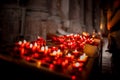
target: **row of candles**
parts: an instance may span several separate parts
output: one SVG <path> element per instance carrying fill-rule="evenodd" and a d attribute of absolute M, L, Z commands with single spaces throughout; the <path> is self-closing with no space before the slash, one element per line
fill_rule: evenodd
<path fill-rule="evenodd" d="M 99 44 L 94 41 L 95 35 L 91 35 L 87 33 L 83 32 L 83 34 L 72 34 L 60 36 L 54 36 L 51 38 L 53 42 L 61 46 L 61 48 L 66 48 L 74 50 L 76 49 L 82 51 L 84 47 L 85 44 L 90 44 L 95 46 L 99 46 L 97 45 Z"/>
<path fill-rule="evenodd" d="M 93 38 L 88 35 L 84 34 L 85 35 L 75 34 L 76 35 L 71 34 L 69 35 L 65 35 L 63 36 L 53 37 L 52 40 L 55 44 L 56 42 L 56 46 L 49 46 L 45 45 L 48 43 L 43 39 L 44 38 L 38 37 L 38 39 L 32 42 L 29 42 L 25 40 L 17 42 L 15 45 L 14 50 L 15 56 L 19 56 L 20 58 L 24 59 L 29 62 L 32 61 L 36 63 L 37 63 L 37 67 L 41 67 L 42 66 L 48 68 L 50 70 L 59 71 L 57 72 L 61 71 L 66 74 L 72 76 L 72 79 L 76 79 L 78 74 L 83 70 L 83 66 L 84 66 L 88 59 L 88 56 L 82 51 L 84 47 L 85 44 L 89 44 L 93 45 L 92 43 L 94 42 Z"/>

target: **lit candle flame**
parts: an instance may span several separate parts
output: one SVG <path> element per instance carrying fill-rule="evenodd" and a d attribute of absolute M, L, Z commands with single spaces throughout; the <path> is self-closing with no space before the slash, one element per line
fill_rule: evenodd
<path fill-rule="evenodd" d="M 45 46 L 45 50 L 48 50 L 48 46 Z"/>
<path fill-rule="evenodd" d="M 56 51 L 53 51 L 52 55 L 54 56 L 58 53 Z"/>
<path fill-rule="evenodd" d="M 77 67 L 81 66 L 80 65 L 80 63 L 76 62 L 75 65 Z"/>
<path fill-rule="evenodd" d="M 84 53 L 85 54 L 81 55 L 79 59 L 82 60 L 86 60 L 86 59 L 88 56 Z"/>
<path fill-rule="evenodd" d="M 37 43 L 35 41 L 34 46 L 37 47 Z"/>
<path fill-rule="evenodd" d="M 69 53 L 68 52 L 67 57 L 71 57 L 71 54 Z"/>
<path fill-rule="evenodd" d="M 41 51 L 44 51 L 45 49 L 43 45 L 41 48 Z"/>
<path fill-rule="evenodd" d="M 19 41 L 18 44 L 21 45 L 22 43 L 22 41 Z"/>
<path fill-rule="evenodd" d="M 24 40 L 23 43 L 26 43 L 28 41 Z"/>
<path fill-rule="evenodd" d="M 30 44 L 30 48 L 34 47 L 33 46 L 33 44 Z"/>

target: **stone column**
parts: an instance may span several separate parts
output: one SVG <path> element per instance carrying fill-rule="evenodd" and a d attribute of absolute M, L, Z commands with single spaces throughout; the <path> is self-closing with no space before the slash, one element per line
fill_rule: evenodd
<path fill-rule="evenodd" d="M 85 16 L 85 10 L 84 12 L 85 8 L 84 1 L 86 0 L 79 0 L 80 2 L 80 23 L 83 30 L 83 31 L 87 31 L 85 29 L 85 18 L 84 20 Z"/>
<path fill-rule="evenodd" d="M 61 3 L 61 11 L 63 15 L 62 22 L 63 20 L 63 25 L 66 29 L 66 32 L 68 30 L 70 26 L 69 15 L 69 0 L 62 0 Z"/>
<path fill-rule="evenodd" d="M 41 35 L 46 41 L 46 31 L 47 33 L 46 28 L 46 22 L 41 21 L 43 22 L 41 22 L 42 27 L 42 31 Z"/>
<path fill-rule="evenodd" d="M 58 29 L 58 25 L 61 24 L 61 13 L 60 15 L 61 9 L 61 0 L 48 0 L 49 4 L 49 10 L 50 16 L 48 18 L 47 23 L 47 27 L 50 27 L 46 29 L 48 33 L 56 34 L 56 30 Z"/>
<path fill-rule="evenodd" d="M 78 0 L 70 0 L 70 10 L 69 14 L 70 20 L 79 20 L 80 18 L 80 13 L 79 15 L 80 9 L 78 4 Z"/>
<path fill-rule="evenodd" d="M 67 18 L 68 20 L 69 14 L 69 0 L 62 0 L 61 3 L 61 10 L 64 16 L 65 21 Z"/>
<path fill-rule="evenodd" d="M 101 14 L 100 9 L 99 5 L 101 5 L 99 3 L 101 2 L 98 0 L 97 2 L 94 0 L 94 13 L 93 11 L 94 17 L 94 28 L 98 31 L 96 32 L 100 32 L 100 17 L 101 15 L 100 12 Z"/>
<path fill-rule="evenodd" d="M 25 27 L 24 29 L 25 25 L 25 18 L 26 8 L 22 7 L 21 10 L 22 13 L 20 14 L 22 14 L 21 19 L 21 27 L 20 32 L 20 36 L 23 36 L 24 35 L 24 31 Z"/>
<path fill-rule="evenodd" d="M 79 0 L 70 0 L 70 9 L 69 13 L 70 23 L 70 28 L 69 32 L 76 33 L 81 33 L 82 31 L 82 29 L 80 23 L 80 7 Z"/>
<path fill-rule="evenodd" d="M 90 33 L 94 32 L 93 31 L 93 12 L 92 14 L 93 6 L 92 8 L 93 3 L 92 5 L 93 1 L 91 0 L 86 0 L 86 10 L 85 8 L 86 12 L 85 15 L 86 13 L 86 23 L 85 21 L 86 25 L 86 31 Z"/>
<path fill-rule="evenodd" d="M 57 0 L 53 0 L 49 1 L 50 3 L 50 9 L 49 7 L 50 11 L 51 16 L 53 16 L 57 15 Z"/>

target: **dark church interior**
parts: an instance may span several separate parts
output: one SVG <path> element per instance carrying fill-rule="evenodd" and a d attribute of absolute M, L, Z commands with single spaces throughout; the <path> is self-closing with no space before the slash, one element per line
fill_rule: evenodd
<path fill-rule="evenodd" d="M 113 26 L 109 19 L 110 16 L 111 21 L 120 23 L 119 19 L 120 15 L 118 15 L 120 12 L 120 0 L 0 0 L 0 57 L 0 80 L 4 80 L 8 79 L 15 80 L 120 80 L 119 67 L 119 61 L 120 55 L 116 58 L 118 62 L 117 63 L 117 68 L 113 66 L 112 58 L 113 54 L 108 48 L 108 45 L 113 42 L 116 42 L 115 48 L 118 44 L 119 48 L 113 52 L 114 53 L 119 53 L 120 47 L 120 39 L 119 32 L 114 33 L 113 36 L 118 37 L 112 42 L 112 31 L 108 27 Z M 118 27 L 117 30 L 118 32 L 120 30 Z M 113 18 L 117 15 L 117 18 Z M 109 22 L 111 25 L 109 26 Z M 120 27 L 120 25 L 116 26 Z M 110 38 L 111 41 L 109 42 Z"/>

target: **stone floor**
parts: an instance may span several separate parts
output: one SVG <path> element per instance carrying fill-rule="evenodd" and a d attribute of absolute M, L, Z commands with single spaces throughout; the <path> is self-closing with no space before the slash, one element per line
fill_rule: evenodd
<path fill-rule="evenodd" d="M 111 78 L 112 75 L 111 64 L 111 55 L 112 57 L 111 53 L 107 52 L 104 51 L 107 50 L 108 41 L 107 38 L 104 38 L 103 40 L 103 44 L 102 57 L 102 80 L 112 80 L 112 76 Z"/>

